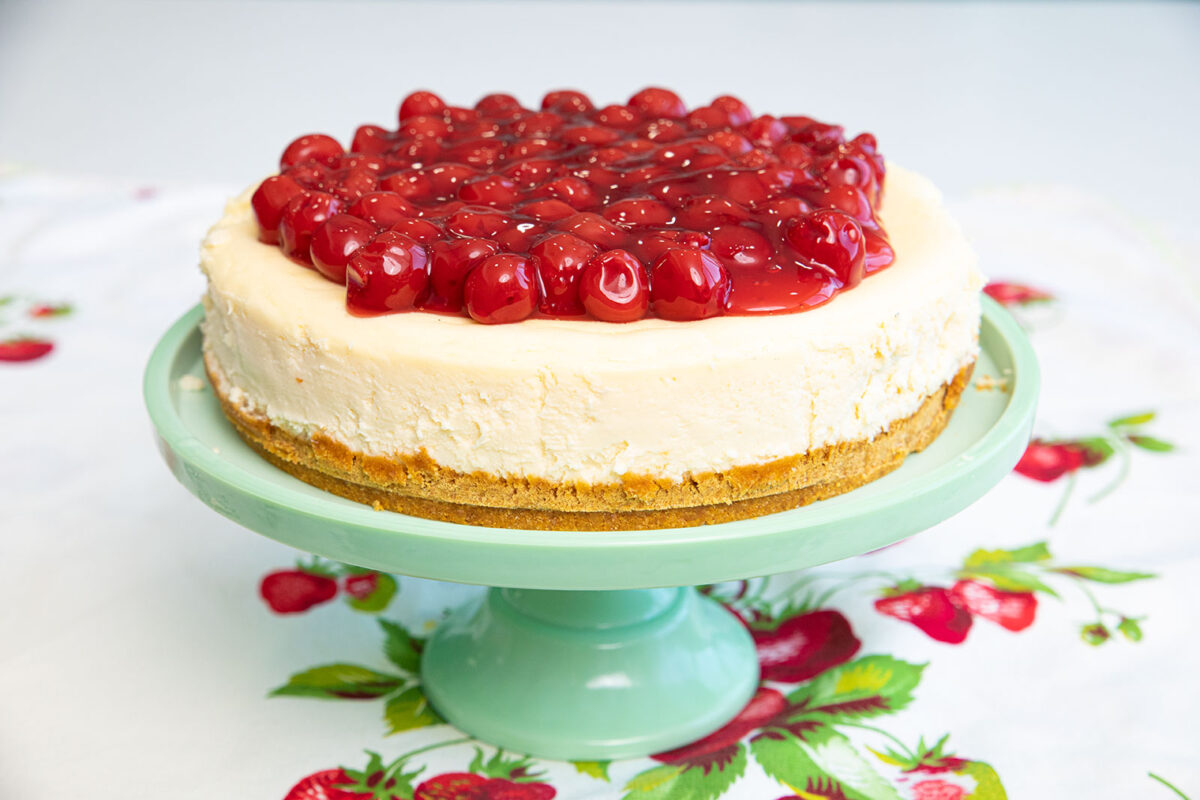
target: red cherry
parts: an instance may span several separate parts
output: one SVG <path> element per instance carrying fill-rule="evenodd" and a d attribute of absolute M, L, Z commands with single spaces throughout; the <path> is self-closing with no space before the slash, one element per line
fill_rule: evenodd
<path fill-rule="evenodd" d="M 463 306 L 463 286 L 467 273 L 486 257 L 497 254 L 500 250 L 496 243 L 485 239 L 472 238 L 434 242 L 429 246 L 430 264 L 430 282 L 432 296 L 426 306 L 459 312 Z"/>
<path fill-rule="evenodd" d="M 654 87 L 649 87 L 637 93 L 630 98 L 629 105 L 639 111 L 647 118 L 681 119 L 687 115 L 687 108 L 680 97 L 670 90 Z"/>
<path fill-rule="evenodd" d="M 259 224 L 259 240 L 268 244 L 278 244 L 277 229 L 284 210 L 292 199 L 305 191 L 303 187 L 292 178 L 285 175 L 277 175 L 265 179 L 252 195 L 251 204 Z"/>
<path fill-rule="evenodd" d="M 687 124 L 697 130 L 720 129 L 730 125 L 729 115 L 724 110 L 710 106 L 705 106 L 694 109 L 687 114 Z"/>
<path fill-rule="evenodd" d="M 564 122 L 563 117 L 556 113 L 545 111 L 532 113 L 516 121 L 512 126 L 512 132 L 519 137 L 548 137 L 561 128 Z"/>
<path fill-rule="evenodd" d="M 292 614 L 306 611 L 314 606 L 331 600 L 337 594 L 337 583 L 334 578 L 301 570 L 280 570 L 268 574 L 262 579 L 259 589 L 261 596 L 276 614 Z"/>
<path fill-rule="evenodd" d="M 728 117 L 730 125 L 738 126 L 743 125 L 751 121 L 753 114 L 747 105 L 738 98 L 723 94 L 712 101 L 711 106 L 724 112 Z"/>
<path fill-rule="evenodd" d="M 873 212 L 869 201 L 865 193 L 857 187 L 848 185 L 840 185 L 822 189 L 803 189 L 800 194 L 816 208 L 834 208 L 849 214 L 862 222 L 869 223 L 873 221 Z"/>
<path fill-rule="evenodd" d="M 488 238 L 494 236 L 511 225 L 513 220 L 504 214 L 488 209 L 476 207 L 467 207 L 454 212 L 446 222 L 446 229 L 462 237 Z"/>
<path fill-rule="evenodd" d="M 595 246 L 569 233 L 558 233 L 545 238 L 532 247 L 530 251 L 533 267 L 539 283 L 541 299 L 539 309 L 544 313 L 557 316 L 581 315 L 586 311 L 580 299 L 578 284 L 582 272 L 597 251 Z"/>
<path fill-rule="evenodd" d="M 743 136 L 735 132 L 722 130 L 711 133 L 706 136 L 706 140 L 719 147 L 724 154 L 731 157 L 747 153 L 754 149 L 750 141 Z"/>
<path fill-rule="evenodd" d="M 433 196 L 433 186 L 429 176 L 419 171 L 412 169 L 386 176 L 380 183 L 383 190 L 394 192 L 407 199 L 415 201 L 424 200 Z"/>
<path fill-rule="evenodd" d="M 717 195 L 701 195 L 688 200 L 678 214 L 677 224 L 691 229 L 706 230 L 722 225 L 742 223 L 750 218 L 749 212 L 736 202 Z"/>
<path fill-rule="evenodd" d="M 821 153 L 833 151 L 844 142 L 844 130 L 841 126 L 824 124 L 817 122 L 811 122 L 794 133 L 793 140 L 808 145 L 815 151 Z"/>
<path fill-rule="evenodd" d="M 407 218 L 399 220 L 390 226 L 390 230 L 403 234 L 423 244 L 428 244 L 443 238 L 444 232 L 436 225 L 424 219 Z"/>
<path fill-rule="evenodd" d="M 322 134 L 308 134 L 293 140 L 283 151 L 280 161 L 280 169 L 309 161 L 313 161 L 326 166 L 331 166 L 345 152 L 340 144 L 332 137 Z"/>
<path fill-rule="evenodd" d="M 728 273 L 717 257 L 703 250 L 678 248 L 666 251 L 656 261 L 652 270 L 650 299 L 656 315 L 669 320 L 698 320 L 722 314 L 730 289 Z"/>
<path fill-rule="evenodd" d="M 329 175 L 329 169 L 314 162 L 306 162 L 283 169 L 282 174 L 292 179 L 304 189 L 316 189 L 324 191 L 328 185 Z"/>
<path fill-rule="evenodd" d="M 470 179 L 463 183 L 458 193 L 459 199 L 469 204 L 476 205 L 486 205 L 505 209 L 512 208 L 513 204 L 519 200 L 521 194 L 515 182 L 501 175 L 491 174 Z"/>
<path fill-rule="evenodd" d="M 379 229 L 388 228 L 403 219 L 416 217 L 417 208 L 398 194 L 393 192 L 373 192 L 364 195 L 354 202 L 348 210 L 349 214 L 372 223 Z"/>
<path fill-rule="evenodd" d="M 796 197 L 784 197 L 770 200 L 756 207 L 756 211 L 774 220 L 783 220 L 804 215 L 810 212 L 812 208 L 808 203 Z"/>
<path fill-rule="evenodd" d="M 529 259 L 511 254 L 498 254 L 486 258 L 468 273 L 464 286 L 464 297 L 466 310 L 471 317 L 480 323 L 495 324 L 518 322 L 532 314 L 537 300 L 537 294 L 533 279 L 533 270 Z"/>
<path fill-rule="evenodd" d="M 517 253 L 526 253 L 534 243 L 547 233 L 547 226 L 538 223 L 528 222 L 521 222 L 496 234 L 493 238 L 503 251 Z"/>
<path fill-rule="evenodd" d="M 596 125 L 582 125 L 566 128 L 562 133 L 562 139 L 573 145 L 586 145 L 597 147 L 611 144 L 621 139 L 621 133 L 613 128 Z"/>
<path fill-rule="evenodd" d="M 564 176 L 544 184 L 533 192 L 534 196 L 551 197 L 562 201 L 579 210 L 585 210 L 598 205 L 598 199 L 589 183 L 580 178 L 572 176 Z"/>
<path fill-rule="evenodd" d="M 451 128 L 450 124 L 440 115 L 435 116 L 417 115 L 406 119 L 400 124 L 399 133 L 404 136 L 416 138 L 421 137 L 426 137 L 434 139 L 441 139 L 449 135 Z"/>
<path fill-rule="evenodd" d="M 520 103 L 516 98 L 509 94 L 496 93 L 487 95 L 479 100 L 474 108 L 486 117 L 499 117 L 506 116 L 513 112 L 522 110 Z"/>
<path fill-rule="evenodd" d="M 682 123 L 670 120 L 655 120 L 645 124 L 639 129 L 642 136 L 649 140 L 659 144 L 670 143 L 681 139 L 689 135 L 689 128 Z"/>
<path fill-rule="evenodd" d="M 579 298 L 584 309 L 593 317 L 608 322 L 632 322 L 645 316 L 649 306 L 649 286 L 645 268 L 635 256 L 625 250 L 608 250 L 593 257 L 585 267 L 579 281 Z"/>
<path fill-rule="evenodd" d="M 544 96 L 541 106 L 543 110 L 557 111 L 564 114 L 590 112 L 594 107 L 591 101 L 585 94 L 574 90 L 556 90 L 548 93 Z"/>
<path fill-rule="evenodd" d="M 456 161 L 482 169 L 491 167 L 499 161 L 505 146 L 503 142 L 485 138 L 467 140 L 455 145 L 446 151 L 445 155 L 449 160 Z"/>
<path fill-rule="evenodd" d="M 425 247 L 410 237 L 395 231 L 385 231 L 355 252 L 346 267 L 347 289 L 347 309 L 356 316 L 366 316 L 411 309 L 425 291 L 428 283 L 427 254 Z"/>
<path fill-rule="evenodd" d="M 480 176 L 479 171 L 468 165 L 453 163 L 438 163 L 421 171 L 428 178 L 431 189 L 431 193 L 440 197 L 457 197 L 461 188 L 467 181 Z"/>
<path fill-rule="evenodd" d="M 620 130 L 630 130 L 642 122 L 643 116 L 635 109 L 617 104 L 611 104 L 597 111 L 594 115 L 595 121 L 603 126 Z"/>
<path fill-rule="evenodd" d="M 626 234 L 622 229 L 597 214 L 586 212 L 582 212 L 558 222 L 555 227 L 560 230 L 569 232 L 584 240 L 606 249 L 621 247 L 625 243 Z"/>
<path fill-rule="evenodd" d="M 786 240 L 805 262 L 840 280 L 845 287 L 853 287 L 860 282 L 864 274 L 865 250 L 862 228 L 853 217 L 840 211 L 828 209 L 820 209 L 807 215 L 794 218 L 786 222 L 784 228 Z"/>
<path fill-rule="evenodd" d="M 401 123 L 414 116 L 425 116 L 440 115 L 446 107 L 444 101 L 435 94 L 427 91 L 416 91 L 405 97 L 399 108 L 398 118 Z"/>
<path fill-rule="evenodd" d="M 555 222 L 574 215 L 578 212 L 569 205 L 560 200 L 554 199 L 541 199 L 525 203 L 517 208 L 517 212 L 543 222 Z"/>
<path fill-rule="evenodd" d="M 747 123 L 743 131 L 744 135 L 754 144 L 766 147 L 770 147 L 783 140 L 788 135 L 788 126 L 783 122 L 769 115 L 763 115 Z"/>
<path fill-rule="evenodd" d="M 775 151 L 782 165 L 796 169 L 806 169 L 812 165 L 815 157 L 811 149 L 802 144 L 789 142 L 778 147 Z"/>
<path fill-rule="evenodd" d="M 530 158 L 507 165 L 503 174 L 525 187 L 532 187 L 552 179 L 560 175 L 563 170 L 562 162 L 556 159 L 544 158 Z"/>
<path fill-rule="evenodd" d="M 739 225 L 720 225 L 711 230 L 711 238 L 710 251 L 719 258 L 728 266 L 763 267 L 768 264 L 773 253 L 769 240 L 756 230 Z"/>
<path fill-rule="evenodd" d="M 334 172 L 332 176 L 336 182 L 328 190 L 345 203 L 353 203 L 365 194 L 372 192 L 377 188 L 378 183 L 375 171 L 365 167 L 362 166 Z"/>
<path fill-rule="evenodd" d="M 619 200 L 610 204 L 603 210 L 603 216 L 612 222 L 630 227 L 654 227 L 671 224 L 674 220 L 675 214 L 670 207 L 655 199 L 643 197 L 635 197 Z"/>
<path fill-rule="evenodd" d="M 363 125 L 356 129 L 350 149 L 351 152 L 367 155 L 380 155 L 386 153 L 391 145 L 391 139 L 387 130 L 377 125 Z"/>
<path fill-rule="evenodd" d="M 324 192 L 305 190 L 290 201 L 282 213 L 278 227 L 278 237 L 281 250 L 290 257 L 305 264 L 309 263 L 309 252 L 313 233 L 319 225 L 341 210 L 342 203 L 334 196 Z"/>
<path fill-rule="evenodd" d="M 346 280 L 346 267 L 352 255 L 376 235 L 377 229 L 375 225 L 358 217 L 347 214 L 335 214 L 317 227 L 312 236 L 310 247 L 311 260 L 317 271 L 333 282 L 344 285 Z"/>

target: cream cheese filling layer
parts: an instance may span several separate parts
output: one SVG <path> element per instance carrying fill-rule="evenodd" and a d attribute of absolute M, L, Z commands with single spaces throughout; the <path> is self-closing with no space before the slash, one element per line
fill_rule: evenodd
<path fill-rule="evenodd" d="M 917 174 L 890 165 L 882 219 L 897 255 L 893 265 L 821 307 L 792 315 L 720 317 L 691 323 L 649 319 L 621 325 L 588 320 L 533 320 L 489 327 L 465 318 L 415 312 L 360 319 L 345 312 L 344 289 L 288 260 L 277 248 L 259 243 L 248 191 L 231 201 L 202 244 L 201 266 L 208 278 L 203 346 L 221 391 L 248 412 L 262 414 L 284 429 L 307 436 L 319 432 L 368 456 L 425 453 L 443 467 L 504 477 L 536 477 L 555 482 L 612 483 L 631 473 L 669 479 L 769 461 L 837 442 L 871 440 L 895 420 L 908 416 L 977 355 L 981 280 L 974 255 L 932 184 Z"/>

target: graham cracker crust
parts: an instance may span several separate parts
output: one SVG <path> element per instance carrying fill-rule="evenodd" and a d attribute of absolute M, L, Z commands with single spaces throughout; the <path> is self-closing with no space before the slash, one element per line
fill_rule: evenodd
<path fill-rule="evenodd" d="M 374 508 L 437 520 L 488 527 L 552 530 L 619 530 L 685 527 L 737 520 L 787 510 L 847 492 L 897 469 L 909 453 L 922 450 L 943 431 L 975 365 L 966 365 L 952 380 L 927 397 L 915 414 L 896 421 L 875 439 L 840 443 L 770 462 L 689 476 L 681 482 L 641 475 L 624 475 L 620 482 L 607 484 L 555 483 L 536 478 L 504 478 L 484 472 L 463 473 L 437 465 L 425 452 L 388 458 L 358 453 L 320 433 L 307 438 L 282 429 L 263 416 L 230 401 L 213 375 L 219 374 L 205 352 L 205 366 L 224 413 L 243 440 L 268 461 L 306 483 Z"/>

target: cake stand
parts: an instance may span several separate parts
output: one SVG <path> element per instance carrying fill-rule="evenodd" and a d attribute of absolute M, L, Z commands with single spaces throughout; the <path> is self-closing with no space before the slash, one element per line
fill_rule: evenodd
<path fill-rule="evenodd" d="M 242 442 L 225 418 L 202 370 L 199 305 L 180 319 L 161 339 L 148 364 L 143 391 L 163 456 L 178 480 L 207 505 L 243 526 L 304 551 L 356 565 L 411 576 L 494 587 L 440 624 L 425 647 L 421 678 L 428 698 L 445 719 L 481 740 L 512 750 L 547 758 L 583 760 L 631 757 L 667 750 L 702 737 L 732 719 L 753 693 L 760 679 L 752 639 L 737 619 L 692 586 L 807 568 L 877 549 L 930 527 L 965 508 L 996 484 L 1016 464 L 1029 438 L 1039 383 L 1036 359 L 1021 329 L 1001 307 L 985 297 L 976 375 L 999 380 L 1002 388 L 984 390 L 969 384 L 947 428 L 935 442 L 891 474 L 851 492 L 798 509 L 742 521 L 681 529 L 609 532 L 534 531 L 465 526 L 375 510 L 312 487 L 271 466 Z"/>

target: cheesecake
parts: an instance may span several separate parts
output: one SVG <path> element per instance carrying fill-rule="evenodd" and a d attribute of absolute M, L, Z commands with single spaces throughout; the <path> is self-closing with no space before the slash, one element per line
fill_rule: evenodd
<path fill-rule="evenodd" d="M 597 107 L 580 92 L 550 92 L 536 111 L 505 95 L 489 95 L 472 108 L 451 107 L 427 91 L 402 102 L 397 129 L 362 125 L 346 150 L 328 135 L 304 135 L 285 148 L 279 170 L 232 200 L 202 244 L 204 365 L 225 413 L 243 439 L 270 462 L 314 486 L 382 510 L 489 527 L 600 530 L 683 527 L 773 513 L 846 492 L 887 473 L 938 436 L 955 407 L 978 353 L 981 278 L 970 246 L 928 179 L 883 160 L 870 133 L 847 140 L 841 128 L 804 117 L 755 116 L 732 96 L 692 110 L 668 90 L 646 89 L 625 104 Z"/>

